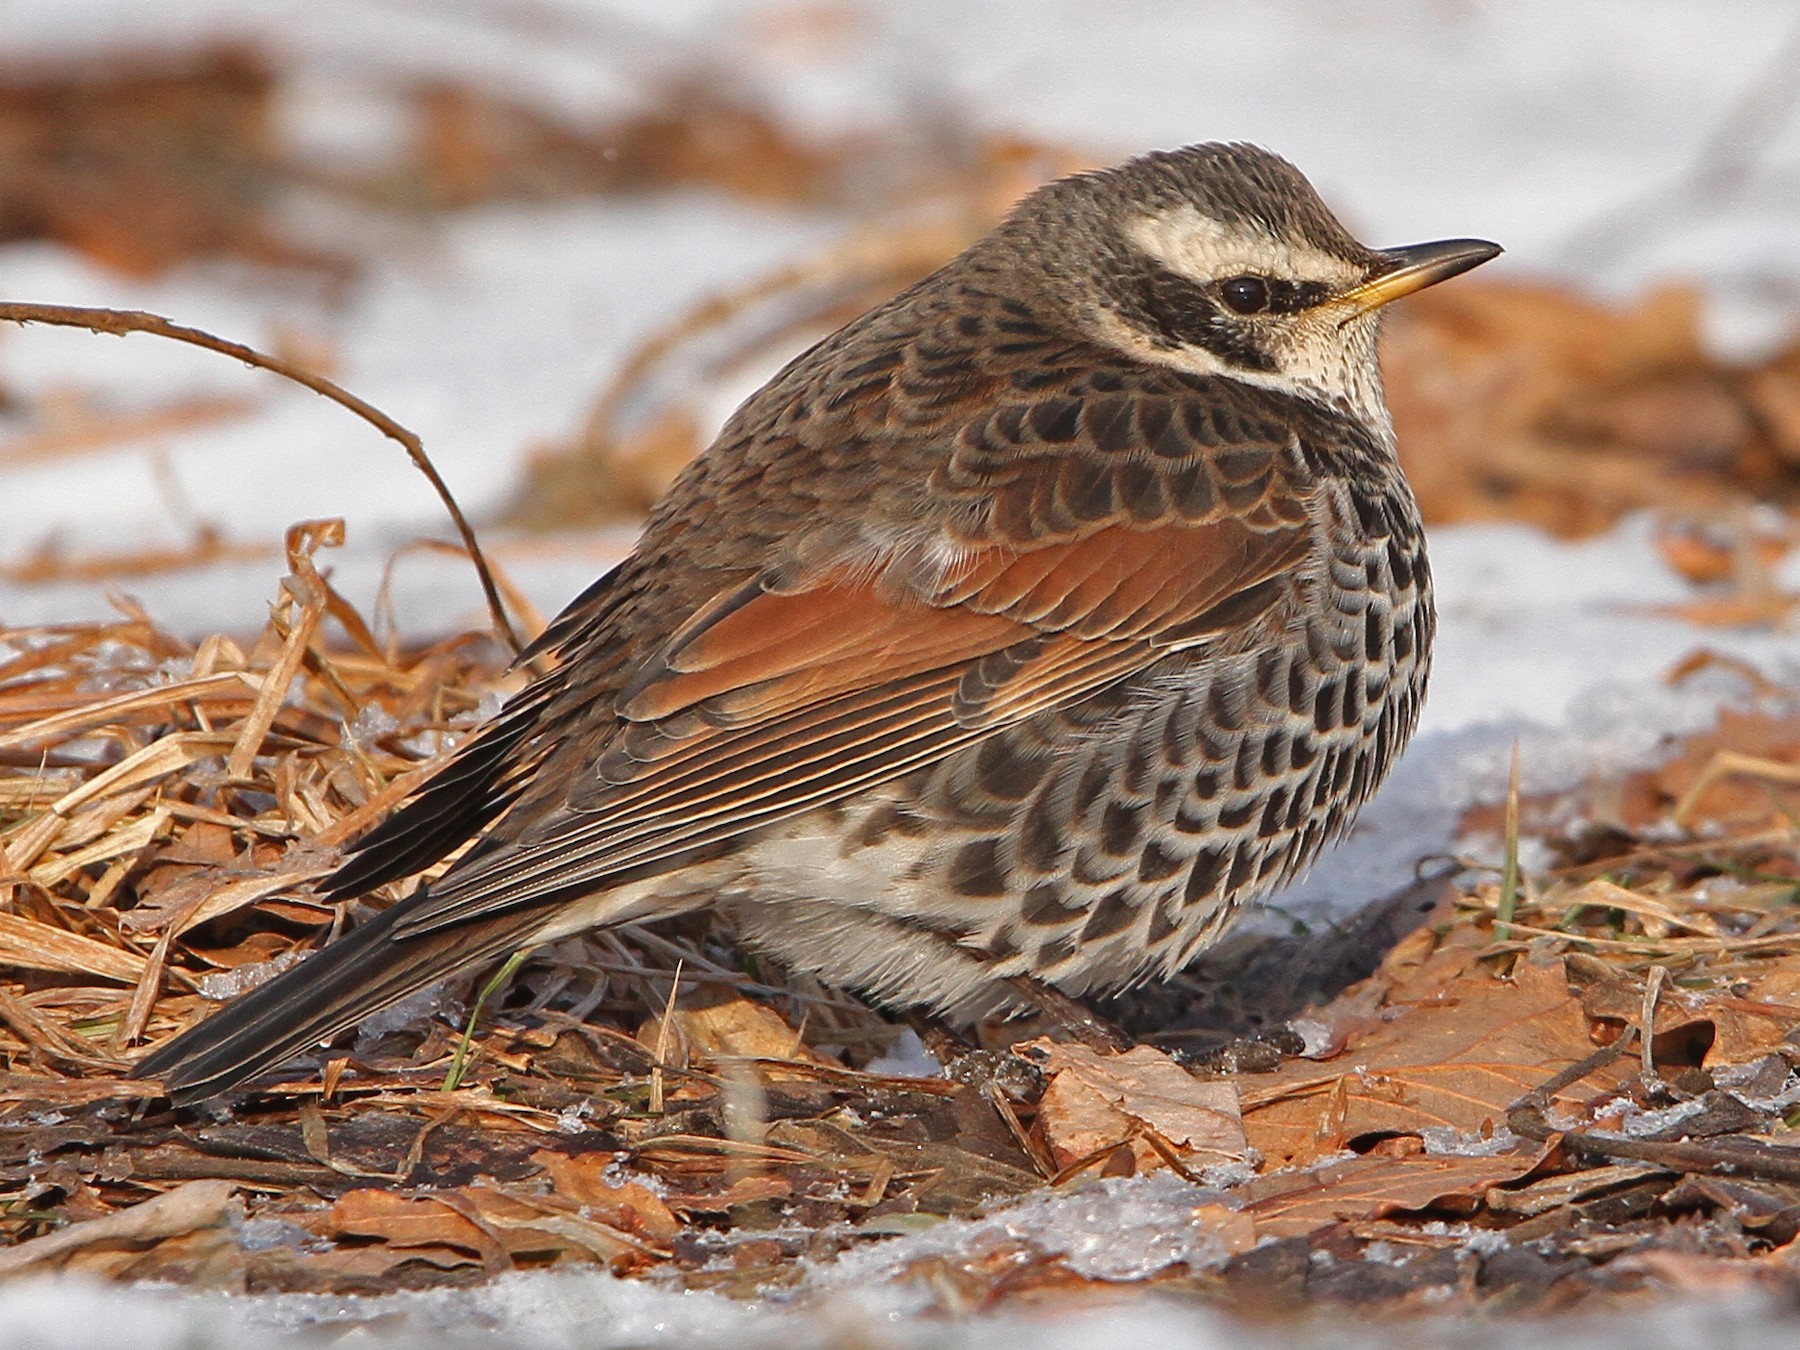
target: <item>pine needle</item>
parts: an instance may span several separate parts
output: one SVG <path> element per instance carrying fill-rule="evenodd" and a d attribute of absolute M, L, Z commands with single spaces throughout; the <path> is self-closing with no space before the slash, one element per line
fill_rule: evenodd
<path fill-rule="evenodd" d="M 1501 878 L 1494 929 L 1495 940 L 1500 943 L 1510 940 L 1520 889 L 1519 845 L 1520 813 L 1520 745 L 1516 738 L 1512 749 L 1505 815 L 1505 843 Z"/>

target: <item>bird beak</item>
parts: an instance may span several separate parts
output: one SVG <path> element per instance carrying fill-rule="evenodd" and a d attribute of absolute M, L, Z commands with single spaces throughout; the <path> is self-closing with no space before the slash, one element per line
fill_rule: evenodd
<path fill-rule="evenodd" d="M 1498 244 L 1476 239 L 1451 239 L 1384 250 L 1376 271 L 1370 278 L 1336 298 L 1336 304 L 1351 306 L 1351 312 L 1345 321 L 1385 305 L 1392 301 L 1470 270 L 1498 256 L 1503 250 Z"/>

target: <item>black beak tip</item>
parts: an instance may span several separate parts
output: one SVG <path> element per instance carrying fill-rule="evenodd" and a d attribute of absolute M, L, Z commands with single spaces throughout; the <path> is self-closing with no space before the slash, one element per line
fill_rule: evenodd
<path fill-rule="evenodd" d="M 1501 245 L 1487 240 L 1468 238 L 1458 238 L 1438 241 L 1391 250 L 1386 254 L 1394 263 L 1394 270 L 1424 273 L 1434 283 L 1463 273 L 1490 261 L 1504 252 Z"/>
<path fill-rule="evenodd" d="M 1470 246 L 1472 260 L 1469 267 L 1479 266 L 1502 255 L 1506 251 L 1502 245 L 1488 240 L 1470 239 L 1463 242 Z"/>

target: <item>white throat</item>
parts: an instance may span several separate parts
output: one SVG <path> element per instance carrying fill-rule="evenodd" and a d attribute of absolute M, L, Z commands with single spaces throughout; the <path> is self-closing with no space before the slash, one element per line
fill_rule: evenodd
<path fill-rule="evenodd" d="M 1144 361 L 1161 364 L 1195 374 L 1221 377 L 1304 397 L 1350 413 L 1390 445 L 1393 440 L 1392 422 L 1382 388 L 1376 346 L 1378 321 L 1375 313 L 1359 316 L 1343 328 L 1301 335 L 1312 339 L 1284 344 L 1279 354 L 1279 369 L 1261 372 L 1229 364 L 1204 347 L 1159 345 L 1110 310 L 1100 310 L 1093 316 L 1102 338 L 1110 345 Z"/>

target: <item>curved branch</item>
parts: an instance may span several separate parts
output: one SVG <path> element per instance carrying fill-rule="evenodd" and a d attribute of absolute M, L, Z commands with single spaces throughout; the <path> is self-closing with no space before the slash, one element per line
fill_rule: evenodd
<path fill-rule="evenodd" d="M 330 380 L 244 345 L 145 311 L 0 301 L 0 320 L 84 328 L 97 333 L 121 336 L 135 332 L 154 334 L 214 351 L 293 381 L 346 408 L 401 445 L 413 463 L 428 480 L 448 511 L 476 571 L 494 626 L 516 655 L 523 649 L 479 542 L 444 480 L 429 459 L 418 436 L 369 403 Z"/>

